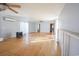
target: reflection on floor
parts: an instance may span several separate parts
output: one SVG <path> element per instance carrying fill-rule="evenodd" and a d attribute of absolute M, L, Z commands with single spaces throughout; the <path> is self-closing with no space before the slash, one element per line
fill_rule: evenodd
<path fill-rule="evenodd" d="M 45 33 L 30 33 L 27 38 L 27 35 L 26 37 L 21 39 L 13 38 L 9 39 L 6 41 L 0 42 L 0 55 L 5 56 L 57 56 L 62 54 L 60 53 L 60 51 L 61 53 L 60 48 L 54 40 L 53 35 Z"/>

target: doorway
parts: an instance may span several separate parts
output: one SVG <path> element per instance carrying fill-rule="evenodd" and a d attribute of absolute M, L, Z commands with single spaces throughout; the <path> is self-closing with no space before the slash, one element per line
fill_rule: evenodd
<path fill-rule="evenodd" d="M 37 32 L 40 32 L 40 24 L 38 24 L 38 27 Z"/>
<path fill-rule="evenodd" d="M 50 26 L 50 33 L 54 33 L 54 26 L 55 28 L 54 24 L 51 23 Z"/>

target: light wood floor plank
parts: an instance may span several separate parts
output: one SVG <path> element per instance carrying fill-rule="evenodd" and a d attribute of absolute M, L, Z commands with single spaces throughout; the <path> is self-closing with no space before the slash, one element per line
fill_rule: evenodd
<path fill-rule="evenodd" d="M 27 42 L 25 42 L 24 38 L 19 39 L 15 38 L 12 38 L 2 42 L 0 42 L 0 55 L 3 56 L 60 56 L 61 55 L 61 51 L 59 46 L 57 44 L 53 39 L 54 39 L 53 36 L 53 35 L 45 33 L 30 33 L 28 38 L 29 42 L 27 45 Z"/>

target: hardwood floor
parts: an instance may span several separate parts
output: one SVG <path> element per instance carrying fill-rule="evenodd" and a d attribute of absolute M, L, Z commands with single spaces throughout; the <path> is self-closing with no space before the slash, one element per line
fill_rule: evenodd
<path fill-rule="evenodd" d="M 3 56 L 60 56 L 61 54 L 60 48 L 54 40 L 53 35 L 45 33 L 31 33 L 25 37 L 20 39 L 16 38 L 11 38 L 5 41 L 1 42 L 0 43 L 0 55 Z"/>

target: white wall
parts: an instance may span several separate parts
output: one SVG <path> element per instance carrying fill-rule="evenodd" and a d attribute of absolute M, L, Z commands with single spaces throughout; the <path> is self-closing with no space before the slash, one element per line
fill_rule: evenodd
<path fill-rule="evenodd" d="M 2 17 L 0 17 L 0 37 L 2 37 L 2 32 L 1 29 L 2 31 L 1 23 Z"/>
<path fill-rule="evenodd" d="M 28 29 L 29 31 L 29 26 L 28 22 L 20 22 L 20 31 L 23 32 L 24 36 L 25 35 L 29 32 Z"/>
<path fill-rule="evenodd" d="M 41 22 L 40 25 L 40 32 L 50 32 L 50 23 L 48 22 Z"/>
<path fill-rule="evenodd" d="M 29 22 L 29 32 L 36 32 L 36 24 L 37 26 L 36 22 Z"/>
<path fill-rule="evenodd" d="M 64 8 L 61 13 L 59 17 L 59 28 L 60 28 L 72 31 L 77 32 L 79 32 L 79 4 L 77 3 L 69 4 L 71 3 L 67 4 L 64 6 Z"/>
<path fill-rule="evenodd" d="M 66 4 L 63 9 L 60 15 L 59 15 L 58 23 L 59 23 L 59 29 L 65 29 L 65 30 L 71 31 L 71 32 L 76 32 L 79 33 L 79 4 L 78 3 L 72 3 L 72 4 L 69 3 L 69 4 Z M 67 37 L 67 33 L 64 35 L 65 32 L 64 31 L 59 31 L 58 35 L 59 34 L 58 37 L 62 51 L 62 55 L 64 55 L 64 53 L 63 53 L 64 51 L 67 52 L 67 47 L 68 47 L 68 49 L 70 49 L 70 50 L 68 50 L 70 55 L 79 55 L 78 49 L 79 47 L 77 45 L 79 45 L 78 43 L 79 43 L 78 39 L 72 38 L 72 37 L 70 37 L 70 34 L 69 37 L 70 37 L 70 41 L 66 41 L 67 39 L 69 40 Z M 70 42 L 70 47 L 68 47 L 69 45 L 68 45 L 68 42 Z M 64 44 L 67 43 L 67 44 Z M 65 45 L 68 45 L 68 46 Z M 76 41 L 77 40 L 77 41 Z M 75 48 L 75 49 L 74 49 Z"/>
<path fill-rule="evenodd" d="M 49 21 L 47 21 L 41 22 L 37 21 L 35 22 L 29 22 L 29 32 L 37 32 L 38 26 L 39 22 L 40 24 L 40 32 L 50 32 L 50 22 Z M 53 22 L 51 22 L 51 23 L 55 23 Z"/>
<path fill-rule="evenodd" d="M 1 17 L 0 20 L 0 25 L 1 23 L 0 28 L 0 33 L 1 31 L 0 36 L 1 37 L 11 37 L 12 35 L 12 37 L 16 35 L 16 32 L 20 31 L 20 26 L 19 22 L 15 22 L 17 21 L 13 22 L 3 20 L 3 17 Z"/>
<path fill-rule="evenodd" d="M 37 32 L 38 26 L 38 24 L 40 23 L 40 28 L 40 32 L 50 32 L 50 23 L 48 22 L 40 22 L 42 23 L 38 22 L 38 21 L 34 22 L 29 22 L 29 32 Z"/>

